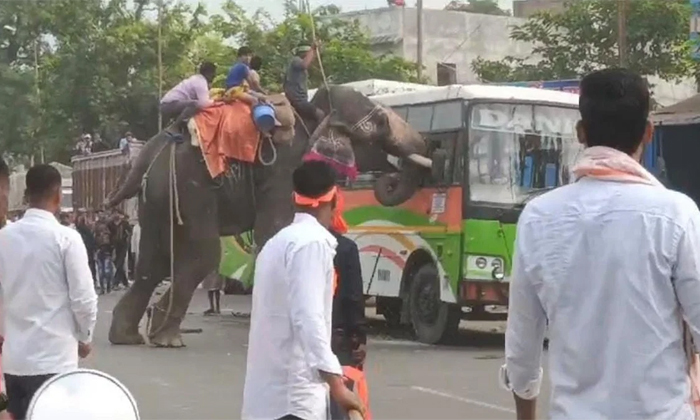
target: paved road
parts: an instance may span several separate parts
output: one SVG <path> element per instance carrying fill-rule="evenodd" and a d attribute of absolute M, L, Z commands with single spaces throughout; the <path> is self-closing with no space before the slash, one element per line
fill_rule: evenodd
<path fill-rule="evenodd" d="M 101 298 L 95 352 L 85 363 L 86 367 L 99 369 L 114 375 L 129 387 L 137 400 L 144 419 L 239 419 L 243 384 L 248 326 L 247 318 L 230 315 L 232 311 L 242 313 L 249 311 L 249 298 L 226 295 L 223 302 L 227 314 L 217 317 L 205 317 L 200 315 L 207 307 L 205 292 L 197 291 L 185 327 L 203 329 L 202 333 L 185 335 L 188 347 L 181 349 L 156 349 L 148 347 L 132 347 L 110 346 L 106 337 L 113 307 L 118 297 L 117 293 Z M 497 371 L 503 360 L 503 334 L 491 330 L 502 330 L 502 324 L 464 324 L 473 330 L 463 330 L 456 346 L 450 347 L 425 346 L 401 339 L 402 333 L 394 333 L 388 338 L 384 332 L 372 338 L 368 347 L 369 358 L 367 368 L 373 414 L 376 419 L 513 419 L 514 415 L 511 396 L 497 387 Z"/>

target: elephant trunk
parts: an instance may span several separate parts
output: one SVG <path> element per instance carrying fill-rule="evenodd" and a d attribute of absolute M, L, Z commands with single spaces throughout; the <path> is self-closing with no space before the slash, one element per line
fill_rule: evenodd
<path fill-rule="evenodd" d="M 144 176 L 150 165 L 167 144 L 167 138 L 161 132 L 145 144 L 134 161 L 132 162 L 126 177 L 120 183 L 117 188 L 110 193 L 104 204 L 106 208 L 111 208 L 117 206 L 123 201 L 131 198 L 137 195 L 141 188 L 141 183 Z"/>
<path fill-rule="evenodd" d="M 374 188 L 375 197 L 379 203 L 385 206 L 392 207 L 402 204 L 412 197 L 415 192 L 419 187 L 421 178 L 424 171 L 422 167 L 411 163 L 406 163 L 401 172 L 397 173 L 384 174 L 376 180 Z"/>
<path fill-rule="evenodd" d="M 375 197 L 383 206 L 397 206 L 409 200 L 420 186 L 420 182 L 427 169 L 432 168 L 432 160 L 426 156 L 427 152 L 427 145 L 421 134 L 414 129 L 393 111 L 388 108 L 384 108 L 391 134 L 388 142 L 384 142 L 384 149 L 387 153 L 404 159 L 401 171 L 397 173 L 383 174 L 376 182 L 374 188 Z"/>

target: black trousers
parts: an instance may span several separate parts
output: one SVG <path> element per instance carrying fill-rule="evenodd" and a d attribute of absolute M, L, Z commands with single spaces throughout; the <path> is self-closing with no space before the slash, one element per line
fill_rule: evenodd
<path fill-rule="evenodd" d="M 25 420 L 27 411 L 34 395 L 43 384 L 49 379 L 55 375 L 53 374 L 28 376 L 18 376 L 5 374 L 6 393 L 8 398 L 8 411 L 12 416 L 14 420 Z"/>
<path fill-rule="evenodd" d="M 90 267 L 91 274 L 92 274 L 93 282 L 96 286 L 97 282 L 96 263 L 94 254 L 96 253 L 90 249 L 88 252 L 88 260 Z"/>
<path fill-rule="evenodd" d="M 167 103 L 161 103 L 159 108 L 164 124 L 168 124 L 172 120 L 177 120 L 184 121 L 194 116 L 199 110 L 199 103 L 195 100 L 187 100 L 183 101 L 175 101 Z"/>
<path fill-rule="evenodd" d="M 114 280 L 114 285 L 122 284 L 126 287 L 130 286 L 129 285 L 125 271 L 124 267 L 126 260 L 126 256 L 128 248 L 126 245 L 122 244 L 116 246 L 115 251 L 115 260 L 114 264 L 116 269 Z"/>
<path fill-rule="evenodd" d="M 320 117 L 318 108 L 313 104 L 309 101 L 297 100 L 288 99 L 291 105 L 302 118 L 306 120 L 314 121 L 319 125 L 322 121 L 318 119 Z M 293 98 L 294 94 L 290 91 L 289 93 L 285 92 L 287 98 Z"/>

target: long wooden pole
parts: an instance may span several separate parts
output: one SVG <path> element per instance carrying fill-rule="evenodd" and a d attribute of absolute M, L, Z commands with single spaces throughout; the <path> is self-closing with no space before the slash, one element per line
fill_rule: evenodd
<path fill-rule="evenodd" d="M 158 97 L 160 101 L 163 95 L 163 74 L 162 51 L 162 14 L 163 0 L 158 0 L 158 37 L 157 41 L 158 83 Z M 163 123 L 162 114 L 158 111 L 158 131 L 161 131 L 163 127 Z"/>
<path fill-rule="evenodd" d="M 417 49 L 416 53 L 417 73 L 419 79 L 421 79 L 423 75 L 423 40 L 424 36 L 423 31 L 423 0 L 417 0 Z"/>
<path fill-rule="evenodd" d="M 626 67 L 628 64 L 627 55 L 627 18 L 628 4 L 627 0 L 618 0 L 617 4 L 618 8 L 618 49 L 620 65 L 622 67 Z"/>
<path fill-rule="evenodd" d="M 41 94 L 40 83 L 39 76 L 40 78 L 39 63 L 39 39 L 35 37 L 33 47 L 34 45 L 34 59 L 35 81 L 35 91 L 37 98 L 37 102 L 39 106 L 39 111 L 41 115 Z M 45 152 L 43 142 L 39 140 L 40 161 L 41 165 L 45 163 Z M 36 132 L 35 136 L 39 134 L 41 121 L 40 123 L 39 121 L 36 127 Z"/>

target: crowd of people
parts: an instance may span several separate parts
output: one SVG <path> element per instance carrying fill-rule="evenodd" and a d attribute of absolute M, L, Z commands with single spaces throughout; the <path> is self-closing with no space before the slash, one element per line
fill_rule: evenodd
<path fill-rule="evenodd" d="M 60 224 L 73 229 L 79 233 L 87 250 L 89 263 L 95 288 L 100 294 L 106 294 L 129 286 L 129 281 L 133 279 L 136 256 L 138 252 L 139 227 L 133 226 L 126 215 L 119 210 L 93 212 L 85 211 L 59 213 L 58 218 Z M 9 223 L 21 220 L 24 214 L 20 213 L 10 218 Z"/>
<path fill-rule="evenodd" d="M 79 139 L 76 142 L 73 151 L 74 155 L 83 156 L 88 156 L 92 154 L 118 148 L 124 155 L 128 155 L 131 145 L 138 141 L 128 130 L 115 146 L 106 141 L 97 133 L 94 136 L 88 133 L 81 135 Z"/>

